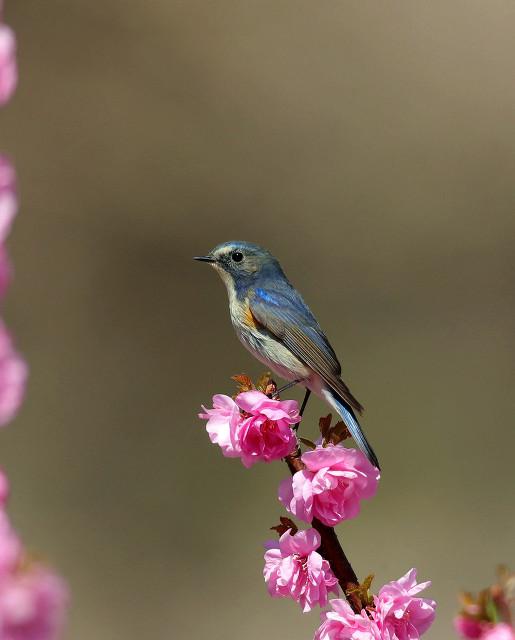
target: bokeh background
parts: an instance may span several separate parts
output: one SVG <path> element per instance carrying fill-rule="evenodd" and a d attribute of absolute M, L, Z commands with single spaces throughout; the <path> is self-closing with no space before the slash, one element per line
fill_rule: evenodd
<path fill-rule="evenodd" d="M 229 375 L 244 371 L 255 376 L 263 371 L 239 345 L 229 323 L 225 291 L 213 271 L 190 260 L 221 241 L 238 238 L 261 242 L 275 253 L 316 314 L 342 360 L 347 381 L 367 409 L 364 425 L 384 466 L 380 492 L 356 520 L 338 527 L 343 544 L 359 575 L 375 572 L 378 586 L 416 565 L 439 603 L 438 619 L 427 638 L 453 638 L 451 621 L 460 588 L 477 589 L 491 582 L 497 562 L 513 562 L 515 233 L 515 4 L 510 0 L 362 1 L 234 1 L 10 0 L 4 17 L 18 32 L 21 84 L 13 101 L 0 115 L 0 148 L 12 156 L 18 168 L 22 208 L 9 243 L 17 275 L 6 304 L 7 320 L 31 366 L 30 394 L 16 422 L 1 433 L 1 461 L 12 479 L 11 515 L 30 548 L 42 550 L 72 584 L 73 604 L 66 638 L 77 640 L 128 638 L 311 638 L 318 614 L 302 616 L 293 603 L 269 599 L 262 581 L 262 543 L 281 513 L 275 490 L 286 469 L 280 464 L 259 466 L 249 471 L 211 446 L 196 411 L 216 392 L 233 393 Z M 308 411 L 303 433 L 311 436 L 325 407 L 315 400 Z"/>

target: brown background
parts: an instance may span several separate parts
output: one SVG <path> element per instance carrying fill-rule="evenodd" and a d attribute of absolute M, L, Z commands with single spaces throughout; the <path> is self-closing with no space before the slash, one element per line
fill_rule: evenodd
<path fill-rule="evenodd" d="M 41 551 L 67 576 L 74 594 L 67 638 L 77 640 L 204 638 L 311 638 L 318 616 L 302 616 L 293 603 L 270 600 L 262 583 L 262 542 L 281 513 L 274 494 L 285 471 L 280 463 L 246 470 L 211 446 L 196 412 L 216 392 L 232 392 L 229 375 L 243 370 L 254 375 L 262 371 L 234 338 L 228 319 L 226 296 L 214 273 L 190 259 L 224 240 L 239 238 L 265 243 L 276 254 L 319 318 L 343 362 L 348 383 L 367 409 L 364 423 L 385 470 L 379 493 L 358 518 L 338 530 L 359 575 L 376 572 L 378 586 L 416 565 L 439 603 L 438 619 L 428 638 L 453 638 L 451 623 L 459 588 L 477 589 L 491 581 L 496 563 L 513 561 L 513 506 L 515 147 L 515 4 L 510 0 L 360 1 L 235 1 L 9 0 L 5 15 L 19 36 L 21 83 L 15 99 L 0 116 L 0 147 L 16 160 L 23 205 L 9 244 L 17 275 L 4 312 L 31 367 L 30 389 L 19 419 L 1 434 L 1 460 L 12 480 L 11 514 L 30 547 Z M 310 436 L 324 405 L 312 403 L 303 431 Z"/>

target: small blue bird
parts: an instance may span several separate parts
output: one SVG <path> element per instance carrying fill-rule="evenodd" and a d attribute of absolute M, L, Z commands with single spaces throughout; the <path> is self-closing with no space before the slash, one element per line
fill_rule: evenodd
<path fill-rule="evenodd" d="M 208 255 L 194 259 L 209 263 L 216 269 L 226 286 L 228 292 L 231 320 L 240 341 L 256 358 L 289 383 L 286 388 L 300 383 L 307 389 L 303 408 L 311 391 L 325 400 L 338 412 L 360 449 L 365 453 L 372 464 L 379 469 L 379 463 L 357 420 L 355 412 L 361 413 L 363 409 L 341 378 L 341 367 L 334 351 L 315 318 L 301 296 L 288 280 L 276 258 L 266 250 L 254 244 L 241 241 L 232 241 L 218 245 Z"/>

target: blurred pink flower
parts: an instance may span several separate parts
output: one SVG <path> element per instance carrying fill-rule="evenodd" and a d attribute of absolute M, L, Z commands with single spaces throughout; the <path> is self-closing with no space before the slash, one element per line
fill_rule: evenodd
<path fill-rule="evenodd" d="M 317 531 L 310 529 L 292 534 L 290 528 L 277 540 L 268 540 L 266 545 L 264 576 L 270 595 L 274 597 L 289 597 L 298 602 L 304 612 L 310 611 L 315 605 L 326 606 L 328 601 L 328 592 L 338 593 L 337 581 L 327 561 L 316 551 L 320 545 L 320 537 Z"/>
<path fill-rule="evenodd" d="M 433 623 L 435 615 L 436 602 L 432 600 L 416 597 L 416 595 L 432 583 L 428 582 L 417 584 L 416 579 L 417 574 L 416 569 L 412 569 L 399 579 L 391 582 L 381 588 L 378 594 L 374 599 L 375 609 L 373 615 L 381 632 L 381 638 L 385 640 L 417 640 Z"/>
<path fill-rule="evenodd" d="M 12 527 L 4 507 L 8 488 L 8 480 L 0 469 L 0 481 L 4 501 L 0 509 L 0 640 L 56 640 L 63 621 L 68 600 L 68 591 L 63 581 L 48 568 L 27 558 L 19 537 Z"/>
<path fill-rule="evenodd" d="M 16 192 L 16 175 L 13 167 L 9 160 L 4 156 L 0 155 L 0 243 L 3 243 L 8 235 L 12 222 L 17 212 L 18 204 Z"/>
<path fill-rule="evenodd" d="M 200 418 L 208 420 L 206 428 L 212 442 L 219 444 L 225 457 L 240 457 L 244 465 L 248 467 L 259 461 L 269 462 L 283 457 L 292 452 L 296 445 L 296 435 L 290 426 L 300 421 L 297 401 L 282 401 L 271 399 L 258 390 L 239 393 L 234 402 L 230 397 L 223 395 L 214 395 L 212 409 L 203 408 L 203 413 L 198 414 Z"/>
<path fill-rule="evenodd" d="M 294 400 L 281 401 L 269 398 L 263 393 L 259 391 L 248 391 L 240 394 L 236 397 L 236 403 L 246 416 L 237 428 L 242 461 L 245 466 L 249 467 L 259 461 L 269 462 L 280 459 L 290 454 L 295 448 L 297 442 L 295 432 L 290 428 L 301 420 L 298 411 L 298 403 Z"/>
<path fill-rule="evenodd" d="M 454 625 L 455 629 L 461 637 L 473 640 L 482 637 L 485 629 L 485 622 L 474 618 L 463 615 L 459 615 L 454 620 Z"/>
<path fill-rule="evenodd" d="M 2 508 L 0 511 L 0 591 L 3 583 L 16 569 L 20 561 L 22 550 L 22 546 L 18 536 L 12 527 L 6 513 Z M 0 638 L 4 637 L 0 633 Z"/>
<path fill-rule="evenodd" d="M 482 637 L 482 640 L 515 640 L 515 633 L 513 628 L 509 624 L 505 623 L 500 623 L 492 625 L 488 625 L 486 631 Z"/>
<path fill-rule="evenodd" d="M 24 395 L 28 371 L 26 363 L 14 349 L 10 336 L 0 318 L 0 426 L 3 426 L 13 419 L 21 404 Z"/>
<path fill-rule="evenodd" d="M 9 494 L 10 487 L 9 482 L 7 476 L 4 471 L 0 468 L 0 509 L 3 509 L 5 507 Z"/>
<path fill-rule="evenodd" d="M 285 479 L 279 486 L 279 500 L 285 505 L 286 509 L 304 521 L 309 522 L 315 517 L 328 526 L 334 526 L 342 521 L 356 517 L 360 510 L 360 501 L 375 496 L 380 475 L 378 470 L 369 462 L 364 454 L 357 450 L 338 445 L 329 445 L 325 447 L 319 446 L 314 450 L 305 452 L 301 458 L 307 468 L 294 474 L 292 478 Z"/>
<path fill-rule="evenodd" d="M 0 106 L 8 101 L 16 87 L 18 77 L 16 59 L 16 40 L 13 31 L 7 26 L 0 24 Z"/>
<path fill-rule="evenodd" d="M 222 450 L 223 455 L 227 457 L 241 457 L 241 451 L 239 443 L 236 439 L 236 429 L 241 421 L 241 415 L 238 407 L 232 398 L 221 394 L 217 394 L 212 399 L 213 405 L 213 409 L 207 409 L 203 406 L 204 413 L 199 413 L 199 418 L 208 420 L 206 428 L 212 443 L 219 445 Z"/>
<path fill-rule="evenodd" d="M 322 613 L 322 618 L 323 622 L 315 633 L 314 640 L 382 640 L 379 629 L 375 621 L 369 617 L 363 609 L 358 615 L 353 611 L 348 603 L 341 599 L 335 599 L 330 601 L 331 610 Z"/>
<path fill-rule="evenodd" d="M 32 565 L 15 573 L 5 580 L 0 580 L 0 638 L 7 640 L 56 640 L 63 625 L 69 597 L 67 587 L 60 578 L 45 567 L 37 565 Z"/>

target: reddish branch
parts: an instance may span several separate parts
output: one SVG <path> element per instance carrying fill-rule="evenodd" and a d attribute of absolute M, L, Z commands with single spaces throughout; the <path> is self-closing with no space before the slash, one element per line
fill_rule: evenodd
<path fill-rule="evenodd" d="M 341 546 L 337 536 L 333 528 L 326 525 L 315 518 L 312 522 L 312 526 L 317 530 L 321 538 L 321 545 L 319 549 L 320 553 L 329 563 L 350 605 L 357 614 L 362 610 L 363 606 L 361 599 L 357 590 L 359 583 L 356 575 Z M 300 447 L 285 460 L 292 474 L 305 468 L 305 466 L 300 458 L 301 454 Z"/>

